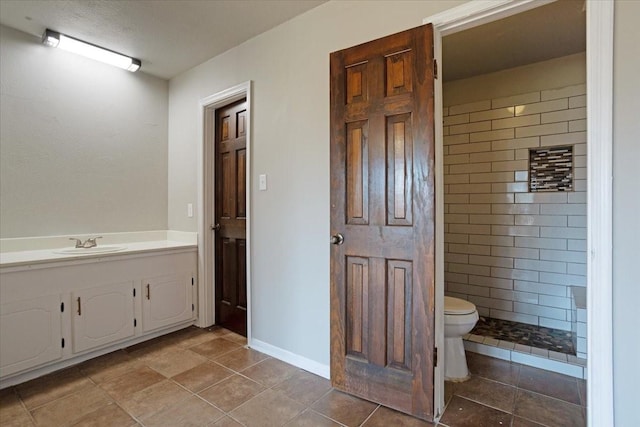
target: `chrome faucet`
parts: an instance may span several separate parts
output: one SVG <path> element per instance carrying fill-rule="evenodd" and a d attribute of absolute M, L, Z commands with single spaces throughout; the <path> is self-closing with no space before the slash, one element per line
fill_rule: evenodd
<path fill-rule="evenodd" d="M 89 248 L 96 247 L 97 245 L 96 239 L 102 238 L 102 236 L 98 236 L 93 238 L 89 238 L 84 242 L 82 242 L 82 240 L 75 238 L 69 238 L 69 240 L 72 240 L 76 242 L 75 244 L 75 248 Z"/>

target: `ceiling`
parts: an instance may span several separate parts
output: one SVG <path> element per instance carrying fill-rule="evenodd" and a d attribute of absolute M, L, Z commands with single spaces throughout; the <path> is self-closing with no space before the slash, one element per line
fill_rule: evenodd
<path fill-rule="evenodd" d="M 586 14 L 583 9 L 585 0 L 560 0 L 507 18 L 449 35 L 443 38 L 443 80 L 448 81 L 461 79 L 586 51 Z"/>
<path fill-rule="evenodd" d="M 151 0 L 121 1 L 89 0 L 0 0 L 0 23 L 38 37 L 48 28 L 142 60 L 142 71 L 166 79 L 173 77 L 243 42 L 321 4 L 326 0 Z"/>
<path fill-rule="evenodd" d="M 173 77 L 237 45 L 325 2 L 326 0 L 165 0 L 108 1 L 103 0 L 1 0 L 0 5 L 0 23 L 38 37 L 48 28 L 141 59 L 143 72 L 166 79 Z M 460 79 L 585 51 L 586 47 L 586 18 L 583 9 L 584 0 L 560 0 L 517 15 L 447 36 L 443 38 L 443 76 L 445 81 Z"/>

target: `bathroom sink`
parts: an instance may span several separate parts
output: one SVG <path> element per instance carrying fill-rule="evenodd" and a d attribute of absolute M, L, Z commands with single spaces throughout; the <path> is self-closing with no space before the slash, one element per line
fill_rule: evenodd
<path fill-rule="evenodd" d="M 53 250 L 54 253 L 61 254 L 81 255 L 98 254 L 116 252 L 121 251 L 126 249 L 126 246 L 104 245 L 106 246 L 99 246 L 88 248 L 77 248 L 75 247 Z"/>

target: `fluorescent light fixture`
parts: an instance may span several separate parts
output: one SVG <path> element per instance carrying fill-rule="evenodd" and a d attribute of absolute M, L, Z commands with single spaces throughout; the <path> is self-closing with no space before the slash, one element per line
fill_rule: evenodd
<path fill-rule="evenodd" d="M 48 29 L 46 29 L 43 35 L 42 43 L 48 46 L 55 47 L 74 53 L 99 61 L 122 68 L 129 71 L 134 72 L 140 69 L 141 65 L 141 61 L 101 47 L 88 43 Z"/>

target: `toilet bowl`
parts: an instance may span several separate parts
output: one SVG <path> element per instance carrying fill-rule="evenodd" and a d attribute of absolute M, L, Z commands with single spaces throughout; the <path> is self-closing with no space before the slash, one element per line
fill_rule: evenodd
<path fill-rule="evenodd" d="M 445 296 L 444 308 L 445 318 L 444 326 L 445 346 L 445 358 L 444 363 L 445 375 L 445 379 L 449 381 L 459 382 L 464 381 L 469 378 L 469 374 L 467 365 L 466 358 L 462 337 L 472 330 L 479 318 L 478 313 L 474 304 L 468 301 L 457 298 Z"/>

